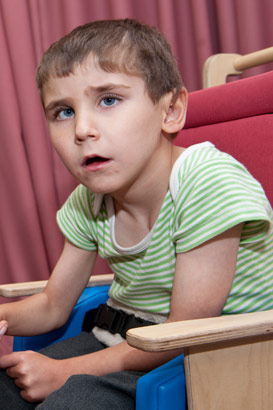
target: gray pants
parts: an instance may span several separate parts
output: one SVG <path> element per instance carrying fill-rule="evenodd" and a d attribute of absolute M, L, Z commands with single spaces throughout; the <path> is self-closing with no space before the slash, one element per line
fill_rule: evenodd
<path fill-rule="evenodd" d="M 0 370 L 0 410 L 24 410 L 28 409 L 51 410 L 111 410 L 115 409 L 122 410 L 135 410 L 135 398 L 136 386 L 137 380 L 145 373 L 135 372 L 121 372 L 107 375 L 102 377 L 98 377 L 90 375 L 76 375 L 69 378 L 62 388 L 50 394 L 43 403 L 29 403 L 22 399 L 20 395 L 20 390 L 6 374 L 4 370 Z M 55 359 L 63 359 L 82 355 L 101 350 L 105 348 L 92 334 L 82 332 L 79 336 L 58 343 L 44 349 L 40 352 Z"/>

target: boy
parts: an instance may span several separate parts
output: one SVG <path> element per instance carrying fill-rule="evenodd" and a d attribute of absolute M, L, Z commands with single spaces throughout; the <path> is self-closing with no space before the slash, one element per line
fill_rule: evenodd
<path fill-rule="evenodd" d="M 181 320 L 272 308 L 272 261 L 270 257 L 272 246 L 272 211 L 261 187 L 237 161 L 214 148 L 210 143 L 200 144 L 186 149 L 173 145 L 172 140 L 185 123 L 187 97 L 169 46 L 163 36 L 156 30 L 132 20 L 100 21 L 81 26 L 55 44 L 45 53 L 37 71 L 37 81 L 53 144 L 65 165 L 80 184 L 71 195 L 56 217 L 66 239 L 64 249 L 44 292 L 21 302 L 0 306 L 1 327 L 12 335 L 30 335 L 47 332 L 64 325 L 90 276 L 97 252 L 108 260 L 115 274 L 104 313 L 122 311 L 150 323 Z M 127 346 L 123 331 L 113 333 L 87 323 L 88 331 L 73 339 L 45 349 L 42 353 L 26 352 L 14 353 L 0 358 L 0 367 L 7 370 L 0 373 L 1 401 L 14 408 L 63 409 L 133 409 L 136 381 L 142 374 L 175 356 L 180 352 L 144 353 Z"/>

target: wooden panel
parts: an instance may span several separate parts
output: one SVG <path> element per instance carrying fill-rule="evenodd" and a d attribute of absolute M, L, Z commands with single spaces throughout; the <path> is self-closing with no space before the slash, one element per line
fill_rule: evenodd
<path fill-rule="evenodd" d="M 216 54 L 209 57 L 206 61 L 203 67 L 202 78 L 202 87 L 204 88 L 211 87 L 219 85 L 224 84 L 228 75 L 242 74 L 242 72 L 235 69 L 234 65 L 234 61 L 241 56 L 239 54 L 219 53 L 221 54 Z"/>
<path fill-rule="evenodd" d="M 248 341 L 232 341 L 200 347 L 195 346 L 188 349 L 185 353 L 185 370 L 187 386 L 188 410 L 266 410 L 273 409 L 273 340 L 270 340 L 269 336 L 257 337 Z"/>

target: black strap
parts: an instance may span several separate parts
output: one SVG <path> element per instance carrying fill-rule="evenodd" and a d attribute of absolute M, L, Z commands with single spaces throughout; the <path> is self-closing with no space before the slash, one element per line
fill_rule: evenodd
<path fill-rule="evenodd" d="M 155 323 L 137 317 L 132 314 L 128 314 L 121 310 L 117 310 L 105 304 L 101 304 L 97 309 L 93 309 L 87 312 L 85 315 L 82 327 L 83 331 L 89 332 L 96 326 L 103 329 L 107 330 L 113 334 L 119 333 L 123 338 L 126 338 L 126 333 L 128 329 L 144 326 L 154 325 Z"/>

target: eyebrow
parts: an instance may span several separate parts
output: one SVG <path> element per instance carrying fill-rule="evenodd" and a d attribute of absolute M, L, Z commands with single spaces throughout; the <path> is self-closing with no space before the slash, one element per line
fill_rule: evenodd
<path fill-rule="evenodd" d="M 96 93 L 101 93 L 108 92 L 115 89 L 128 89 L 132 87 L 128 86 L 127 86 L 123 84 L 112 83 L 108 83 L 98 86 L 88 86 L 85 91 L 86 96 L 87 95 L 91 93 L 89 92 Z M 63 98 L 65 99 L 55 100 L 49 103 L 44 109 L 46 116 L 48 116 L 50 112 L 50 111 L 54 111 L 57 107 L 63 106 L 67 106 L 68 105 L 67 100 L 70 98 Z"/>
<path fill-rule="evenodd" d="M 87 87 L 86 92 L 88 93 L 89 91 L 98 93 L 110 91 L 114 89 L 120 89 L 118 88 L 125 89 L 129 89 L 130 87 L 123 84 L 113 83 L 109 83 L 98 86 L 91 86 Z"/>

